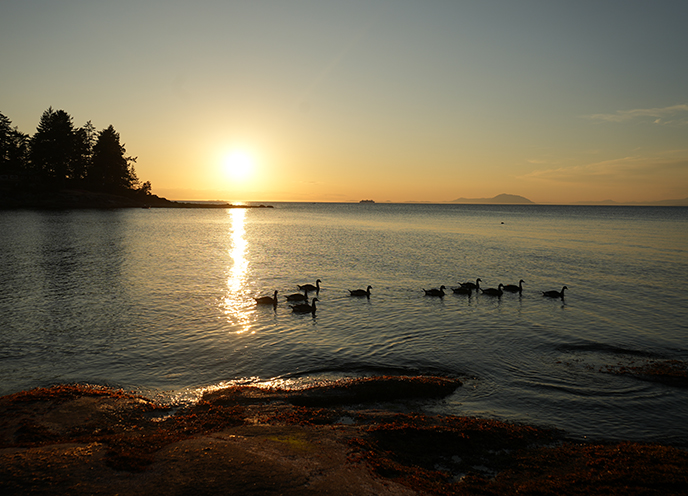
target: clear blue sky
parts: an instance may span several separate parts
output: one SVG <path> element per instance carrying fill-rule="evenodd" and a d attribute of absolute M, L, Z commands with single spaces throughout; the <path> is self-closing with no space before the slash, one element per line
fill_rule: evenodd
<path fill-rule="evenodd" d="M 688 1 L 386 1 L 271 0 L 237 1 L 22 1 L 0 2 L 0 110 L 23 132 L 33 134 L 42 112 L 50 106 L 67 111 L 79 127 L 90 119 L 98 130 L 112 124 L 120 134 L 129 154 L 138 157 L 137 176 L 152 182 L 154 193 L 173 199 L 352 201 L 370 197 L 379 201 L 449 201 L 461 197 L 492 197 L 502 192 L 523 195 L 537 202 L 567 202 L 591 200 L 646 201 L 688 197 Z M 240 177 L 226 173 L 226 155 L 240 149 L 252 171 Z"/>

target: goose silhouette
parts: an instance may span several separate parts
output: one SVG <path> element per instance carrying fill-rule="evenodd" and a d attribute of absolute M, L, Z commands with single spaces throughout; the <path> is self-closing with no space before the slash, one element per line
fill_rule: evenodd
<path fill-rule="evenodd" d="M 426 296 L 432 296 L 443 297 L 445 294 L 444 289 L 446 289 L 444 285 L 443 285 L 438 289 L 434 288 L 429 290 L 422 289 L 424 290 Z"/>
<path fill-rule="evenodd" d="M 469 282 L 460 283 L 460 286 L 463 287 L 478 291 L 480 288 L 480 282 L 482 282 L 481 278 L 477 278 L 475 283 L 468 281 Z"/>
<path fill-rule="evenodd" d="M 313 298 L 311 305 L 304 303 L 292 306 L 292 313 L 310 313 L 315 314 L 316 310 L 316 302 L 319 301 L 318 298 Z"/>
<path fill-rule="evenodd" d="M 503 284 L 500 283 L 496 289 L 495 288 L 481 289 L 482 293 L 490 296 L 494 296 L 501 297 L 503 293 Z"/>
<path fill-rule="evenodd" d="M 568 289 L 568 287 L 567 286 L 563 286 L 561 292 L 554 290 L 542 292 L 542 295 L 546 297 L 555 298 L 559 298 L 564 299 L 564 291 Z"/>
<path fill-rule="evenodd" d="M 316 291 L 316 293 L 319 293 L 320 289 L 320 283 L 323 282 L 319 279 L 316 280 L 316 284 L 315 286 L 311 284 L 299 285 L 298 286 L 299 289 L 306 292 L 307 295 L 307 293 L 312 291 Z"/>
<path fill-rule="evenodd" d="M 369 298 L 370 298 L 370 289 L 372 289 L 372 286 L 368 285 L 366 290 L 360 289 L 353 290 L 349 290 L 350 294 L 350 296 L 365 296 Z"/>
<path fill-rule="evenodd" d="M 460 287 L 452 288 L 452 290 L 454 294 L 471 295 L 473 290 L 469 287 L 459 286 Z"/>
<path fill-rule="evenodd" d="M 308 297 L 304 294 L 300 293 L 296 293 L 285 296 L 286 300 L 292 302 L 307 301 Z"/>
<path fill-rule="evenodd" d="M 257 304 L 266 304 L 277 305 L 277 297 L 278 291 L 276 290 L 274 291 L 274 295 L 273 297 L 267 296 L 262 297 L 254 298 Z"/>
<path fill-rule="evenodd" d="M 517 293 L 515 292 L 521 293 L 523 290 L 522 286 L 525 281 L 521 279 L 517 285 L 510 284 L 503 287 L 503 290 L 508 292 Z"/>

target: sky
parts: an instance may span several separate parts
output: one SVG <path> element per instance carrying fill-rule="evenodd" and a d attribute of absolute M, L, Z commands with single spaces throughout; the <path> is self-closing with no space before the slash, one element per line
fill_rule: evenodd
<path fill-rule="evenodd" d="M 33 135 L 42 113 L 50 107 L 68 112 L 78 128 L 90 120 L 99 131 L 113 124 L 135 165 L 138 178 L 152 182 L 152 193 L 175 200 L 286 201 L 346 202 L 359 200 L 445 202 L 461 198 L 489 198 L 503 193 L 520 195 L 542 204 L 587 201 L 645 202 L 688 197 L 688 1 L 580 0 L 344 0 L 199 0 L 73 1 L 1 0 L 0 5 L 0 110 L 20 131 Z"/>

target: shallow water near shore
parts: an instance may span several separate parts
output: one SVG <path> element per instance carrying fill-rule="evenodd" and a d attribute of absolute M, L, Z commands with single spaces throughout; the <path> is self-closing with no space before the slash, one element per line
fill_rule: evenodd
<path fill-rule="evenodd" d="M 609 365 L 656 360 L 688 360 L 688 297 L 683 287 L 688 271 L 688 209 L 680 207 L 612 207 L 274 203 L 274 209 L 65 211 L 3 211 L 0 219 L 0 395 L 54 383 L 79 382 L 125 387 L 171 402 L 189 398 L 203 388 L 238 382 L 267 382 L 299 386 L 323 379 L 372 374 L 438 374 L 462 378 L 465 384 L 443 402 L 425 406 L 433 413 L 484 416 L 561 428 L 576 436 L 688 444 L 688 389 L 599 371 Z M 320 278 L 322 282 L 316 315 L 294 315 L 283 297 Z M 454 295 L 449 288 L 480 277 L 485 288 L 525 280 L 523 292 L 495 297 Z M 279 306 L 257 306 L 252 297 L 269 295 L 279 290 Z M 541 291 L 559 289 L 569 287 L 564 300 L 543 298 Z M 348 290 L 373 286 L 370 299 L 350 297 Z M 445 298 L 426 297 L 422 290 L 446 285 Z"/>

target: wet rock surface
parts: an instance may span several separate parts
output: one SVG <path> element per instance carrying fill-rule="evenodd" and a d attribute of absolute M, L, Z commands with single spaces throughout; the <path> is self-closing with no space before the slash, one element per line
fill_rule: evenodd
<path fill-rule="evenodd" d="M 304 390 L 290 391 L 242 386 L 207 393 L 198 403 L 174 412 L 143 397 L 114 390 L 71 385 L 27 391 L 0 398 L 0 494 L 26 494 L 254 494 L 313 495 L 517 494 L 685 494 L 688 486 L 688 453 L 675 447 L 630 443 L 574 443 L 558 431 L 485 419 L 392 412 L 383 401 L 402 401 L 406 398 L 441 398 L 462 385 L 458 380 L 432 377 L 381 377 L 336 382 Z"/>

